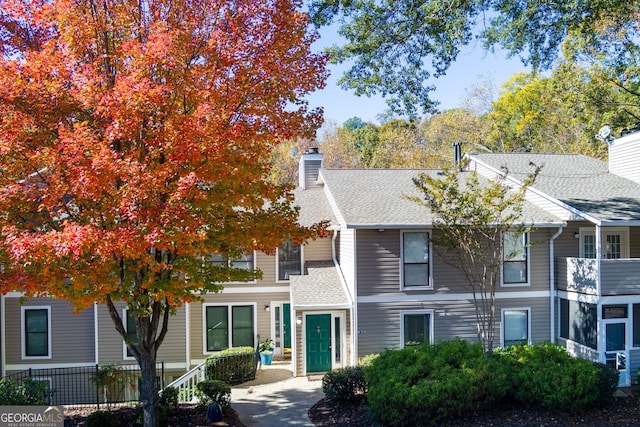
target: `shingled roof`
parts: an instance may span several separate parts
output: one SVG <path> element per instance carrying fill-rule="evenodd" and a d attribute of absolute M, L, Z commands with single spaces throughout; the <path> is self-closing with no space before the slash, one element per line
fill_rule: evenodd
<path fill-rule="evenodd" d="M 483 153 L 469 155 L 473 159 L 497 169 L 505 168 L 512 177 L 522 179 L 532 171 L 531 162 L 542 167 L 541 171 L 533 187 L 543 193 L 600 221 L 609 222 L 640 221 L 640 184 L 630 180 L 608 172 L 608 166 L 606 162 L 578 154 L 546 154 L 524 153 L 492 154 Z"/>
<path fill-rule="evenodd" d="M 408 199 L 407 195 L 421 197 L 421 193 L 412 181 L 422 173 L 437 176 L 440 171 L 424 169 L 323 169 L 320 173 L 320 180 L 323 182 L 338 221 L 341 225 L 351 228 L 416 228 L 430 226 L 433 222 L 434 218 L 426 208 Z M 560 219 L 529 203 L 525 203 L 523 214 L 523 222 L 534 224 L 540 227 L 557 225 L 563 223 Z M 484 179 L 479 176 L 481 184 Z M 463 176 L 470 172 L 462 172 Z"/>

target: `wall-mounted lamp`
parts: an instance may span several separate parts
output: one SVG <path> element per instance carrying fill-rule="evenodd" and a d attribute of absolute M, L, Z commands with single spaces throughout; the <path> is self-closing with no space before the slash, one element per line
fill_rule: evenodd
<path fill-rule="evenodd" d="M 296 316 L 296 323 L 297 325 L 301 325 L 302 323 L 302 317 L 300 316 Z"/>
<path fill-rule="evenodd" d="M 573 236 L 575 237 L 573 238 L 579 239 L 580 235 L 580 233 L 578 232 L 574 232 Z"/>
<path fill-rule="evenodd" d="M 271 311 L 270 310 L 270 306 L 268 304 L 264 306 L 264 310 L 267 312 Z"/>

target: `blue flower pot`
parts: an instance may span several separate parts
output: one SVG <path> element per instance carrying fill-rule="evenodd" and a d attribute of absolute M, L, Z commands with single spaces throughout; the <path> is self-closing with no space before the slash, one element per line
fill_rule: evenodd
<path fill-rule="evenodd" d="M 273 356 L 273 352 L 261 352 L 260 355 L 261 363 L 264 365 L 271 365 Z"/>

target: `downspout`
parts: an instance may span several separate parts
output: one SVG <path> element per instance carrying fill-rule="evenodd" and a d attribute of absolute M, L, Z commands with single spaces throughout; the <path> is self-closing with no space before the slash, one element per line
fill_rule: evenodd
<path fill-rule="evenodd" d="M 94 361 L 95 365 L 99 365 L 100 360 L 99 355 L 99 329 L 98 308 L 98 304 L 94 302 L 93 310 L 94 308 L 94 353 L 95 359 Z"/>
<path fill-rule="evenodd" d="M 191 368 L 191 351 L 190 347 L 191 343 L 191 339 L 190 335 L 191 329 L 190 320 L 191 322 L 190 315 L 190 303 L 185 303 L 185 320 L 186 326 L 185 331 L 186 335 L 185 346 L 186 344 L 185 359 L 185 370 L 188 372 Z"/>
<path fill-rule="evenodd" d="M 561 235 L 566 224 L 562 224 L 555 233 L 549 240 L 549 257 L 550 279 L 550 337 L 552 343 L 556 343 L 556 335 L 555 314 L 557 291 L 555 288 L 555 266 L 554 243 L 555 239 Z"/>
<path fill-rule="evenodd" d="M 350 323 L 350 343 L 351 347 L 350 358 L 350 365 L 355 366 L 356 364 L 356 355 L 355 332 L 355 308 L 354 299 L 351 293 L 348 285 L 344 279 L 340 266 L 337 259 L 336 242 L 338 230 L 334 228 L 331 242 L 332 254 L 332 258 L 334 265 L 338 270 L 340 274 L 341 281 L 346 291 L 349 304 L 351 308 Z"/>

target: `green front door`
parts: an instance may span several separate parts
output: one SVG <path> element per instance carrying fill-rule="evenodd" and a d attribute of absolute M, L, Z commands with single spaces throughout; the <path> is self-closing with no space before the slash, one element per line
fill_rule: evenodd
<path fill-rule="evenodd" d="M 322 314 L 318 315 L 306 315 L 306 370 L 308 373 L 313 372 L 326 372 L 331 370 L 331 314 Z"/>
<path fill-rule="evenodd" d="M 291 320 L 290 304 L 286 303 L 282 305 L 283 329 L 283 348 L 291 348 L 291 325 L 290 318 Z"/>

